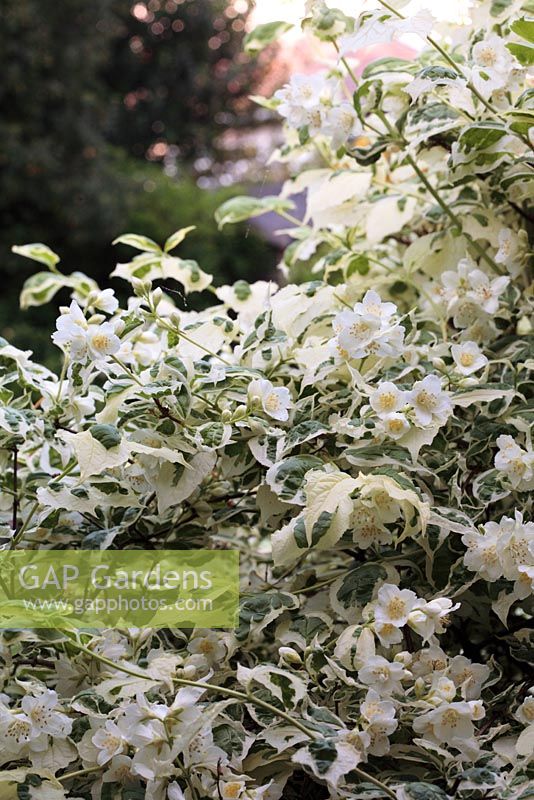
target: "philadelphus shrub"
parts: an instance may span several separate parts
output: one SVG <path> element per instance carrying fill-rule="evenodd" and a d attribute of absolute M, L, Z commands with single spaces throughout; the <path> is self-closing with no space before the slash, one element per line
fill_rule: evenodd
<path fill-rule="evenodd" d="M 133 295 L 124 302 L 83 274 L 59 272 L 57 256 L 43 245 L 20 246 L 15 251 L 47 265 L 23 286 L 22 307 L 42 305 L 64 286 L 72 292 L 51 336 L 64 358 L 60 376 L 33 362 L 30 354 L 1 341 L 2 540 L 4 548 L 85 549 L 238 548 L 242 575 L 240 622 L 236 630 L 4 631 L 2 649 L 0 796 L 44 800 L 113 798 L 160 800 L 270 800 L 298 798 L 429 800 L 527 797 L 534 740 L 534 699 L 527 676 L 534 645 L 529 627 L 534 569 L 532 406 L 532 292 L 527 230 L 532 221 L 532 132 L 526 71 L 533 58 L 534 24 L 519 1 L 473 3 L 469 25 L 448 28 L 423 9 L 413 15 L 385 4 L 354 19 L 319 2 L 308 2 L 304 27 L 333 58 L 321 73 L 295 76 L 266 103 L 285 119 L 286 143 L 274 157 L 286 161 L 292 176 L 279 197 L 231 199 L 217 212 L 220 226 L 275 210 L 290 225 L 293 241 L 282 259 L 289 276 L 305 262 L 314 280 L 281 288 L 264 280 L 217 287 L 197 264 L 177 257 L 184 229 L 161 246 L 137 234 L 119 237 L 138 253 L 111 274 L 130 285 Z M 417 34 L 421 53 L 408 60 L 380 58 L 356 77 L 354 51 Z M 259 49 L 288 25 L 268 23 L 249 36 L 249 48 Z M 180 293 L 210 292 L 214 303 L 202 311 L 190 311 Z M 295 218 L 291 195 L 306 193 L 305 219 Z"/>

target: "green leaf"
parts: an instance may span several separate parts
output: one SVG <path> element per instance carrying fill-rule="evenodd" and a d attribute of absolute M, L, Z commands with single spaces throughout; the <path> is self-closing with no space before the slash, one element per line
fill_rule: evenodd
<path fill-rule="evenodd" d="M 71 285 L 70 279 L 57 273 L 47 272 L 37 272 L 25 281 L 20 297 L 20 306 L 23 310 L 29 308 L 43 305 L 50 301 L 61 288 Z"/>
<path fill-rule="evenodd" d="M 523 17 L 513 22 L 511 26 L 511 30 L 523 39 L 531 44 L 534 44 L 534 18 L 530 17 Z"/>
<path fill-rule="evenodd" d="M 316 420 L 305 420 L 292 428 L 289 432 L 287 436 L 284 452 L 287 452 L 296 447 L 301 445 L 322 435 L 328 433 L 328 427 Z"/>
<path fill-rule="evenodd" d="M 426 67 L 419 72 L 416 77 L 418 78 L 430 80 L 439 83 L 442 81 L 456 80 L 459 76 L 457 72 L 448 67 L 437 65 L 431 65 L 433 66 Z"/>
<path fill-rule="evenodd" d="M 12 247 L 12 252 L 35 261 L 42 263 L 50 267 L 54 267 L 60 260 L 59 256 L 55 253 L 47 246 L 41 243 L 35 243 Z"/>
<path fill-rule="evenodd" d="M 499 16 L 509 8 L 512 4 L 514 0 L 493 0 L 490 10 L 491 16 L 495 18 Z"/>
<path fill-rule="evenodd" d="M 122 438 L 120 432 L 114 425 L 108 424 L 99 424 L 91 426 L 90 430 L 91 436 L 108 450 L 113 448 L 119 445 Z"/>
<path fill-rule="evenodd" d="M 230 199 L 221 205 L 215 213 L 215 219 L 220 229 L 229 223 L 235 223 L 259 216 L 268 212 L 273 212 L 288 211 L 294 208 L 294 204 L 288 200 L 284 200 L 276 196 L 268 196 L 261 198 L 256 198 L 245 196 L 239 196 Z"/>
<path fill-rule="evenodd" d="M 298 600 L 293 594 L 276 591 L 263 594 L 257 594 L 247 597 L 243 597 L 240 604 L 239 621 L 239 626 L 236 631 L 236 636 L 239 642 L 245 640 L 252 632 L 257 635 L 260 631 L 287 610 L 292 610 L 298 607 Z"/>
<path fill-rule="evenodd" d="M 298 455 L 290 457 L 279 462 L 269 469 L 267 473 L 267 482 L 280 499 L 286 502 L 294 502 L 300 492 L 304 479 L 305 474 L 312 469 L 321 467 L 323 463 L 321 459 L 315 456 L 307 455 Z"/>
<path fill-rule="evenodd" d="M 506 46 L 510 52 L 519 62 L 523 66 L 530 66 L 534 65 L 534 47 L 517 43 L 507 43 Z"/>
<path fill-rule="evenodd" d="M 373 594 L 374 588 L 377 582 L 386 580 L 387 575 L 386 570 L 377 564 L 363 564 L 351 570 L 336 584 L 335 595 L 338 602 L 346 609 L 355 606 L 364 606 L 370 601 Z"/>
<path fill-rule="evenodd" d="M 312 742 L 308 745 L 308 749 L 312 757 L 317 768 L 317 772 L 321 775 L 325 774 L 336 760 L 337 756 L 337 751 L 334 743 L 326 739 L 319 739 Z"/>
<path fill-rule="evenodd" d="M 242 752 L 245 736 L 243 732 L 235 727 L 227 723 L 224 723 L 213 727 L 213 738 L 216 745 L 221 748 L 230 756 L 237 754 Z"/>
<path fill-rule="evenodd" d="M 430 137 L 447 132 L 459 126 L 462 121 L 461 115 L 451 108 L 442 103 L 436 102 L 426 104 L 409 111 L 406 117 L 406 121 L 404 131 L 405 138 L 409 140 L 411 144 L 420 143 L 425 141 Z"/>
<path fill-rule="evenodd" d="M 386 73 L 402 73 L 413 72 L 417 66 L 415 62 L 393 57 L 386 57 L 378 59 L 373 59 L 364 69 L 362 73 L 362 79 L 365 79 Z"/>
<path fill-rule="evenodd" d="M 348 155 L 354 158 L 361 166 L 368 166 L 378 161 L 382 153 L 386 150 L 389 145 L 389 141 L 384 138 L 380 138 L 375 142 L 369 142 L 367 145 L 367 137 L 361 136 L 356 141 L 355 145 L 350 147 L 348 151 Z M 361 142 L 364 144 L 357 144 Z"/>
<path fill-rule="evenodd" d="M 114 239 L 113 244 L 124 244 L 145 252 L 162 253 L 161 248 L 154 241 L 147 237 L 135 234 L 124 234 Z"/>
<path fill-rule="evenodd" d="M 246 35 L 244 39 L 244 48 L 246 52 L 255 54 L 261 51 L 268 45 L 275 41 L 282 35 L 293 27 L 293 24 L 283 21 L 274 21 L 259 25 Z"/>
<path fill-rule="evenodd" d="M 460 145 L 465 152 L 469 152 L 474 149 L 479 150 L 483 150 L 497 143 L 500 139 L 506 135 L 506 130 L 504 126 L 489 122 L 480 122 L 464 129 L 459 138 Z"/>
<path fill-rule="evenodd" d="M 447 800 L 447 794 L 439 787 L 433 784 L 422 782 L 412 782 L 403 786 L 407 800 Z"/>
<path fill-rule="evenodd" d="M 196 226 L 192 225 L 178 230 L 169 237 L 167 239 L 164 246 L 164 251 L 167 253 L 171 251 L 180 244 L 191 231 L 195 230 Z"/>

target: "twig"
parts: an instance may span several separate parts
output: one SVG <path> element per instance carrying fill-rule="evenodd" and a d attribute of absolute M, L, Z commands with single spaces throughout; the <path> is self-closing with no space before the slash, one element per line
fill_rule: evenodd
<path fill-rule="evenodd" d="M 16 444 L 13 449 L 13 494 L 12 517 L 12 526 L 13 534 L 16 536 L 18 524 L 18 508 L 19 504 L 18 487 L 18 449 Z"/>

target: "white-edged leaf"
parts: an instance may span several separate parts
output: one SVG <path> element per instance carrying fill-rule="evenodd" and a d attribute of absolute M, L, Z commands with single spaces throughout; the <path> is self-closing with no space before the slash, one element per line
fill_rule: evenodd
<path fill-rule="evenodd" d="M 161 249 L 158 244 L 149 238 L 141 235 L 127 233 L 129 234 L 124 234 L 118 237 L 112 242 L 114 245 L 119 244 L 123 244 L 128 245 L 138 250 L 145 252 L 162 253 Z"/>
<path fill-rule="evenodd" d="M 11 248 L 12 252 L 19 255 L 44 264 L 49 267 L 54 267 L 60 260 L 59 256 L 46 245 L 41 243 L 31 243 L 33 244 L 21 245 L 16 245 Z"/>
<path fill-rule="evenodd" d="M 192 225 L 178 230 L 170 236 L 169 236 L 165 242 L 164 248 L 164 252 L 168 253 L 180 244 L 190 232 L 196 229 L 196 225 Z"/>

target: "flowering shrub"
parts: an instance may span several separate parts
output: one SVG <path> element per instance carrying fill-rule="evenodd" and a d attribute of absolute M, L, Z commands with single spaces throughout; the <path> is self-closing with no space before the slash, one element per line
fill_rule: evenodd
<path fill-rule="evenodd" d="M 287 272 L 303 261 L 313 264 L 314 281 L 280 288 L 264 281 L 214 288 L 209 275 L 174 253 L 189 230 L 175 232 L 163 246 L 136 234 L 118 239 L 138 252 L 111 274 L 129 283 L 134 293 L 124 304 L 83 274 L 59 272 L 57 255 L 41 244 L 15 250 L 47 266 L 24 284 L 22 307 L 47 303 L 61 287 L 70 287 L 73 302 L 62 310 L 52 337 L 64 357 L 59 377 L 5 341 L 0 342 L 3 548 L 239 548 L 243 598 L 237 630 L 4 631 L 2 649 L 0 796 L 38 799 L 265 800 L 300 797 L 429 800 L 526 797 L 534 738 L 534 697 L 529 691 L 527 666 L 534 646 L 529 626 L 534 569 L 532 409 L 532 292 L 528 246 L 532 135 L 525 70 L 532 61 L 534 25 L 516 2 L 477 3 L 468 26 L 447 28 L 424 11 L 406 17 L 386 4 L 355 19 L 319 2 L 308 2 L 305 28 L 332 48 L 332 66 L 324 75 L 296 76 L 267 103 L 287 120 L 287 142 L 278 155 L 294 173 L 279 197 L 230 199 L 218 212 L 220 226 L 274 210 L 291 223 L 294 241 L 283 257 Z M 354 50 L 415 33 L 425 45 L 413 60 L 379 59 L 355 78 Z M 177 310 L 177 293 L 212 292 L 214 304 L 202 312 Z M 291 195 L 306 191 L 306 219 L 294 218 Z M 256 49 L 281 29 L 269 24 L 253 34 Z"/>

